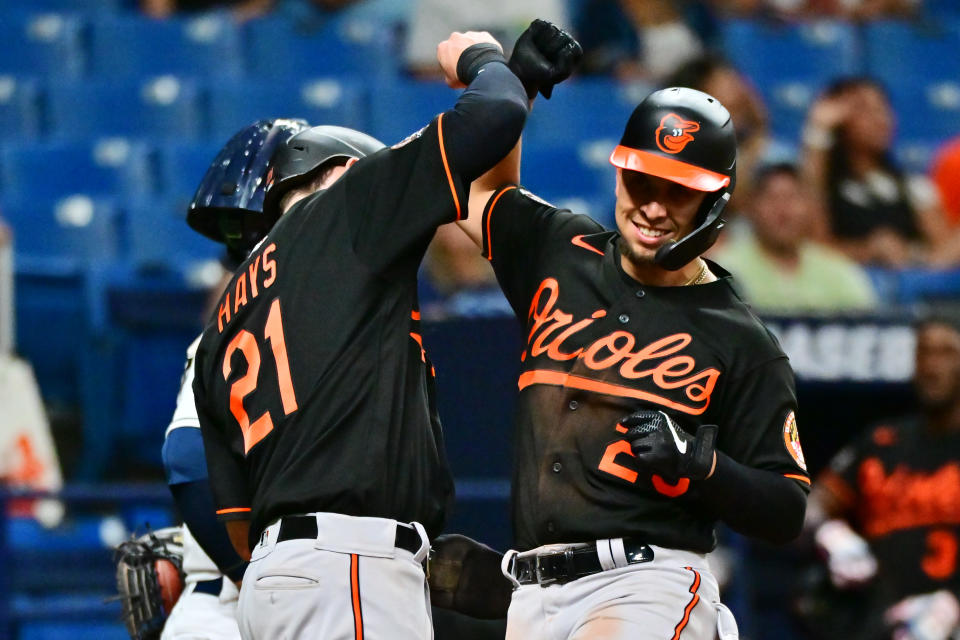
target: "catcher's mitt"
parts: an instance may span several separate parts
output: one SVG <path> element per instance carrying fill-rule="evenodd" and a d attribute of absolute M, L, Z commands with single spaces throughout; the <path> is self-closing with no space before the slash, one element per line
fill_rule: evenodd
<path fill-rule="evenodd" d="M 117 567 L 117 582 L 119 597 L 123 604 L 123 619 L 127 630 L 132 640 L 154 640 L 160 637 L 165 622 L 183 589 L 182 552 L 182 533 L 180 527 L 169 527 L 123 542 L 116 548 L 114 557 Z"/>

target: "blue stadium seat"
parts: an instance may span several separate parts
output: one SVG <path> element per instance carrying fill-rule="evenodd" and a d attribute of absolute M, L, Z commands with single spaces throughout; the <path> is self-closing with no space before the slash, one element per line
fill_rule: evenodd
<path fill-rule="evenodd" d="M 104 16 L 94 20 L 91 26 L 91 70 L 107 78 L 170 74 L 208 76 L 238 76 L 242 71 L 243 50 L 239 27 L 225 14 L 205 14 L 198 17 L 152 20 L 132 13 L 115 16 Z"/>
<path fill-rule="evenodd" d="M 223 140 L 165 142 L 158 146 L 161 185 L 160 190 L 167 198 L 172 199 L 179 210 L 185 210 L 201 179 L 221 148 L 228 138 L 224 136 Z"/>
<path fill-rule="evenodd" d="M 537 194 L 549 194 L 554 200 L 572 198 L 591 200 L 601 199 L 614 194 L 616 170 L 607 160 L 613 148 L 608 142 L 577 142 L 575 138 L 567 144 L 541 145 L 525 145 L 522 154 L 521 176 L 523 185 Z"/>
<path fill-rule="evenodd" d="M 196 137 L 202 133 L 204 126 L 204 114 L 200 92 L 195 82 L 168 75 L 144 79 L 90 80 L 66 83 L 51 83 L 47 90 L 49 129 L 53 136 L 81 139 L 93 137 L 114 136 L 165 138 Z"/>
<path fill-rule="evenodd" d="M 370 122 L 369 133 L 389 145 L 398 142 L 426 125 L 438 114 L 452 107 L 456 100 L 458 94 L 442 83 L 397 80 L 377 87 L 370 95 Z"/>
<path fill-rule="evenodd" d="M 960 29 L 956 24 L 946 23 L 917 25 L 912 23 L 893 21 L 878 21 L 865 24 L 863 34 L 864 60 L 867 72 L 890 88 L 911 79 L 929 83 L 945 81 L 960 82 L 957 59 L 960 48 Z"/>
<path fill-rule="evenodd" d="M 347 17 L 312 21 L 294 20 L 279 13 L 268 17 L 248 22 L 245 28 L 249 73 L 255 77 L 277 79 L 337 75 L 356 75 L 370 81 L 394 74 L 400 63 L 395 47 L 393 31 L 385 25 L 368 20 Z"/>
<path fill-rule="evenodd" d="M 622 85 L 607 79 L 578 79 L 556 87 L 549 102 L 543 101 L 531 112 L 524 133 L 524 138 L 530 145 L 566 143 L 567 141 L 606 140 L 615 144 L 621 137 L 626 123 L 635 106 L 655 88 L 646 84 Z M 455 95 L 447 99 L 452 106 Z"/>
<path fill-rule="evenodd" d="M 3 199 L 2 210 L 14 233 L 16 305 L 16 342 L 18 350 L 33 363 L 43 397 L 54 406 L 78 408 L 82 403 L 84 381 L 94 384 L 96 377 L 84 373 L 90 367 L 97 368 L 90 346 L 90 327 L 101 313 L 101 286 L 97 273 L 104 264 L 119 255 L 121 249 L 120 212 L 112 201 L 75 196 L 57 201 L 34 197 L 17 200 Z"/>
<path fill-rule="evenodd" d="M 86 142 L 51 142 L 35 144 L 6 144 L 0 147 L 0 192 L 7 196 L 24 197 L 40 194 L 46 197 L 64 196 L 75 193 L 84 193 L 101 196 L 128 193 L 148 193 L 154 190 L 155 178 L 149 146 L 120 137 Z"/>
<path fill-rule="evenodd" d="M 206 238 L 189 228 L 186 222 L 186 208 L 179 205 L 175 199 L 133 199 L 123 205 L 127 235 L 126 245 L 130 264 L 141 269 L 185 272 L 201 261 L 214 260 L 222 253 L 222 245 Z"/>
<path fill-rule="evenodd" d="M 241 128 L 259 119 L 278 117 L 306 118 L 311 124 L 332 124 L 364 130 L 367 124 L 365 95 L 359 85 L 338 78 L 313 78 L 306 80 L 294 81 L 276 80 L 221 82 L 211 83 L 209 90 L 210 137 L 221 144 Z"/>
<path fill-rule="evenodd" d="M 0 137 L 7 139 L 33 139 L 41 133 L 40 101 L 40 90 L 38 82 L 34 79 L 0 75 Z"/>
<path fill-rule="evenodd" d="M 3 45 L 3 52 L 0 56 L 0 73 L 22 75 L 35 74 L 62 77 L 79 77 L 84 73 L 86 65 L 82 36 L 82 23 L 78 18 L 58 13 L 37 14 L 33 13 L 21 14 L 12 11 L 4 13 L 0 23 L 0 41 Z"/>
<path fill-rule="evenodd" d="M 730 20 L 720 23 L 720 36 L 723 50 L 733 65 L 750 79 L 761 93 L 770 111 L 770 124 L 774 135 L 790 141 L 797 138 L 809 105 L 826 86 L 837 77 L 859 73 L 862 67 L 856 32 L 852 24 L 832 21 L 819 21 L 797 24 L 773 24 L 750 20 Z"/>

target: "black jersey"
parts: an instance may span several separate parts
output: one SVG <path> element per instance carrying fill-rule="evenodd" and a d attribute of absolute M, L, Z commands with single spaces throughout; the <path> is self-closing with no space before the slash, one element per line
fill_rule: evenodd
<path fill-rule="evenodd" d="M 310 196 L 287 211 L 233 277 L 204 332 L 198 352 L 195 390 L 217 510 L 221 518 L 251 518 L 251 542 L 272 520 L 287 514 L 321 511 L 422 522 L 432 537 L 440 532 L 453 487 L 435 405 L 433 371 L 422 345 L 417 298 L 417 269 L 436 227 L 466 214 L 467 184 L 448 165 L 442 138 L 442 116 L 403 143 L 360 160 L 328 189 Z"/>
<path fill-rule="evenodd" d="M 907 596 L 946 588 L 960 595 L 960 576 L 957 565 L 960 546 L 960 433 L 933 433 L 925 429 L 921 419 L 911 418 L 878 425 L 838 453 L 818 481 L 842 506 L 853 527 L 867 539 L 877 560 L 883 595 L 893 603 Z"/>
<path fill-rule="evenodd" d="M 618 419 L 640 408 L 662 409 L 691 434 L 699 424 L 719 424 L 718 448 L 740 463 L 792 477 L 807 489 L 809 483 L 796 430 L 796 403 L 792 370 L 774 338 L 733 292 L 728 274 L 711 262 L 713 273 L 724 274 L 717 282 L 689 287 L 655 287 L 639 284 L 622 270 L 617 233 L 608 231 L 588 217 L 557 209 L 514 186 L 496 192 L 484 212 L 484 250 L 524 330 L 515 448 L 517 457 L 513 482 L 513 514 L 517 548 L 633 535 L 661 545 L 707 552 L 715 546 L 714 520 L 698 507 L 695 488 L 655 486 L 656 480 L 636 466 Z"/>

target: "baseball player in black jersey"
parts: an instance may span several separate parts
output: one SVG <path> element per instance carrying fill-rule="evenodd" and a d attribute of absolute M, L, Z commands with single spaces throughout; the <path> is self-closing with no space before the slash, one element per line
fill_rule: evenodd
<path fill-rule="evenodd" d="M 737 637 L 735 622 L 719 600 L 718 588 L 704 555 L 715 547 L 717 520 L 746 535 L 780 543 L 794 538 L 801 528 L 809 482 L 797 433 L 793 371 L 775 339 L 734 292 L 727 271 L 699 256 L 713 244 L 724 222 L 721 214 L 735 182 L 736 142 L 728 111 L 715 99 L 693 89 L 671 88 L 651 93 L 634 111 L 610 160 L 616 167 L 616 231 L 609 231 L 588 217 L 555 208 L 518 185 L 500 183 L 507 175 L 518 181 L 518 153 L 512 154 L 472 187 L 471 204 L 483 218 L 463 224 L 493 265 L 500 284 L 523 327 L 512 502 L 516 549 L 504 555 L 503 572 L 515 587 L 509 611 L 507 638 L 703 639 Z"/>
<path fill-rule="evenodd" d="M 453 489 L 435 405 L 432 368 L 420 336 L 416 283 L 417 269 L 436 226 L 467 217 L 469 184 L 503 158 L 517 142 L 529 108 L 523 86 L 505 64 L 499 45 L 488 33 L 456 33 L 438 46 L 438 60 L 450 85 L 467 86 L 455 106 L 410 137 L 388 149 L 360 132 L 338 128 L 310 129 L 288 140 L 268 177 L 264 211 L 280 219 L 241 266 L 207 326 L 197 352 L 194 388 L 217 510 L 241 556 L 251 556 L 240 594 L 239 621 L 244 638 L 432 638 L 424 565 L 430 538 L 440 532 Z"/>
<path fill-rule="evenodd" d="M 960 633 L 960 461 L 960 321 L 955 313 L 937 311 L 918 324 L 914 382 L 921 412 L 876 424 L 839 452 L 819 478 L 810 500 L 808 527 L 816 530 L 815 539 L 826 560 L 833 584 L 842 590 L 863 593 L 868 615 L 858 617 L 852 628 L 831 628 L 825 637 L 864 640 L 946 640 Z"/>
<path fill-rule="evenodd" d="M 231 640 L 240 637 L 236 619 L 238 592 L 236 585 L 242 578 L 247 563 L 235 551 L 222 524 L 216 520 L 193 391 L 195 353 L 200 336 L 188 347 L 186 363 L 174 414 L 165 434 L 162 456 L 169 486 L 183 521 L 183 564 L 185 589 L 166 621 L 161 636 L 162 640 L 205 639 Z M 266 225 L 253 225 L 255 232 L 226 236 L 223 230 L 263 217 L 264 182 L 276 148 L 294 135 L 309 127 L 303 120 L 277 119 L 257 121 L 238 131 L 217 154 L 200 183 L 188 210 L 187 221 L 195 230 L 227 246 L 228 262 L 240 259 L 270 230 Z"/>

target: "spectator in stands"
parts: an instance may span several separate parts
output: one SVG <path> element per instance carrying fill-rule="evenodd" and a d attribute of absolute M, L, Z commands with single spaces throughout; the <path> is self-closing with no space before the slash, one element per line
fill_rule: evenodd
<path fill-rule="evenodd" d="M 512 0 L 488 0 L 481 2 L 470 0 L 413 0 L 405 46 L 405 66 L 413 76 L 426 80 L 442 80 L 442 74 L 436 59 L 436 43 L 441 41 L 454 31 L 488 31 L 501 42 L 513 42 L 533 19 L 539 18 L 561 25 L 569 24 L 566 0 L 526 0 L 519 2 Z"/>
<path fill-rule="evenodd" d="M 0 485 L 14 488 L 41 491 L 58 491 L 62 486 L 62 473 L 50 426 L 33 370 L 29 363 L 12 354 L 12 336 L 9 332 L 13 320 L 12 262 L 9 258 L 12 244 L 12 235 L 0 217 Z M 56 526 L 63 516 L 63 506 L 56 500 L 40 500 L 13 500 L 9 505 L 9 515 L 33 517 L 46 526 Z"/>
<path fill-rule="evenodd" d="M 663 81 L 665 86 L 681 86 L 700 90 L 714 97 L 726 106 L 731 115 L 737 134 L 738 149 L 737 164 L 738 181 L 728 209 L 736 214 L 751 200 L 753 178 L 760 165 L 792 158 L 794 154 L 781 143 L 779 144 L 771 139 L 768 128 L 768 112 L 761 96 L 748 79 L 718 53 L 707 53 L 689 60 Z"/>
<path fill-rule="evenodd" d="M 719 4 L 725 14 L 741 16 L 768 16 L 787 19 L 796 18 L 831 17 L 853 20 L 865 20 L 914 16 L 923 0 L 722 0 Z"/>
<path fill-rule="evenodd" d="M 958 263 L 958 241 L 950 235 L 934 189 L 926 178 L 905 175 L 892 159 L 894 115 L 885 92 L 877 82 L 867 78 L 846 78 L 835 83 L 811 107 L 802 136 L 804 176 L 823 213 L 821 233 L 833 236 L 842 250 L 858 262 L 891 267 L 924 264 L 935 266 L 950 266 Z"/>
<path fill-rule="evenodd" d="M 624 81 L 640 80 L 659 82 L 689 60 L 699 55 L 713 30 L 713 17 L 704 3 L 672 0 L 585 0 L 580 8 L 574 30 L 584 49 L 584 57 L 581 68 L 584 73 L 610 74 Z"/>
<path fill-rule="evenodd" d="M 957 136 L 942 146 L 937 152 L 930 171 L 930 176 L 938 190 L 949 224 L 954 227 L 960 227 L 960 136 Z"/>
<path fill-rule="evenodd" d="M 421 276 L 420 299 L 422 316 L 426 319 L 439 319 L 449 317 L 471 317 L 509 315 L 512 311 L 497 282 L 491 264 L 482 257 L 469 237 L 453 225 L 445 225 L 438 228 L 426 255 Z"/>
<path fill-rule="evenodd" d="M 875 306 L 876 300 L 869 278 L 859 266 L 840 253 L 811 239 L 812 206 L 802 187 L 797 168 L 790 164 L 774 164 L 760 170 L 756 178 L 755 191 L 749 208 L 741 212 L 750 224 L 750 228 L 737 235 L 713 255 L 717 261 L 734 274 L 748 301 L 759 310 L 785 312 L 863 310 Z"/>
<path fill-rule="evenodd" d="M 807 511 L 807 526 L 825 560 L 832 585 L 841 592 L 860 591 L 860 614 L 851 616 L 851 629 L 839 629 L 830 624 L 831 636 L 846 639 L 947 640 L 960 634 L 960 574 L 957 563 L 960 540 L 960 316 L 955 309 L 935 311 L 918 324 L 914 382 L 920 412 L 886 421 L 870 429 L 834 457 L 830 465 L 813 484 Z M 832 596 L 828 609 L 854 599 Z"/>

